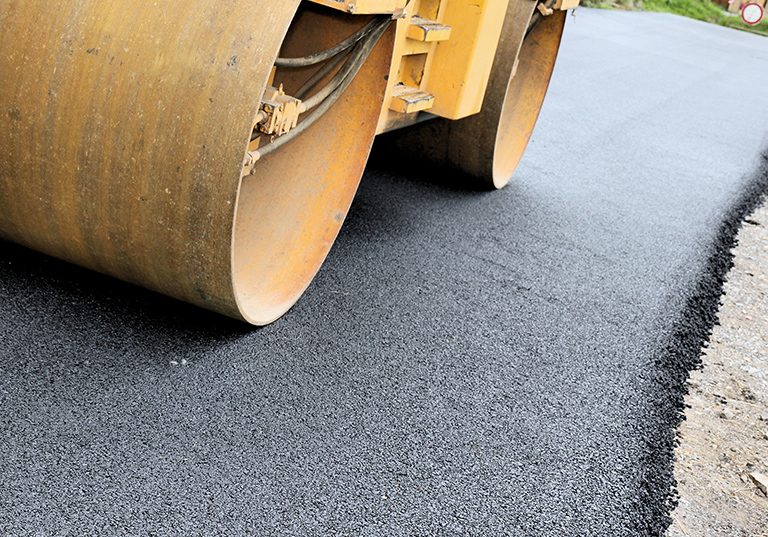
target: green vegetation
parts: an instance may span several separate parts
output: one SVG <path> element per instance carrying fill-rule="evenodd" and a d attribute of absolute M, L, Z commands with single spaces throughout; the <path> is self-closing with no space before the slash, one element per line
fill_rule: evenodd
<path fill-rule="evenodd" d="M 672 13 L 704 21 L 723 25 L 728 21 L 729 17 L 725 10 L 710 0 L 645 0 L 642 5 L 645 10 Z"/>
<path fill-rule="evenodd" d="M 761 22 L 754 26 L 750 26 L 744 23 L 740 16 L 731 18 L 726 25 L 727 26 L 760 34 L 768 36 L 768 12 Z"/>
<path fill-rule="evenodd" d="M 722 7 L 709 0 L 582 0 L 582 5 L 607 9 L 642 10 L 671 13 L 683 16 L 768 36 L 768 17 L 765 17 L 757 26 L 749 26 L 742 21 L 740 16 L 734 16 L 730 14 Z"/>

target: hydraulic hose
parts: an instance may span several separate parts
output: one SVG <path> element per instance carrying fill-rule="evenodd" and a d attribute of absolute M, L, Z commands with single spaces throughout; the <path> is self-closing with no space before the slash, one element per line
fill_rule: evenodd
<path fill-rule="evenodd" d="M 296 91 L 292 95 L 298 99 L 303 99 L 309 91 L 313 88 L 326 76 L 331 72 L 351 53 L 351 49 L 348 49 L 332 58 L 325 64 Z"/>
<path fill-rule="evenodd" d="M 307 56 L 295 58 L 276 58 L 274 65 L 278 67 L 285 67 L 294 68 L 310 66 L 329 59 L 346 50 L 360 41 L 372 32 L 387 19 L 374 18 L 353 34 L 339 43 L 323 51 Z"/>
<path fill-rule="evenodd" d="M 392 21 L 391 19 L 379 19 L 367 39 L 358 43 L 344 66 L 325 87 L 305 102 L 311 104 L 311 110 L 299 124 L 289 132 L 258 149 L 248 153 L 249 160 L 255 161 L 289 142 L 306 130 L 324 114 L 338 99 L 348 87 L 361 68 Z"/>

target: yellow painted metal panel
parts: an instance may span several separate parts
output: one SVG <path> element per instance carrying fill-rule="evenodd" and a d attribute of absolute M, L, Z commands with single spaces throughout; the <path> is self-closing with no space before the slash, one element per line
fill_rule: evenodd
<path fill-rule="evenodd" d="M 371 14 L 398 13 L 402 12 L 406 4 L 406 0 L 310 0 L 313 2 L 353 14 Z"/>
<path fill-rule="evenodd" d="M 564 10 L 576 8 L 579 4 L 579 0 L 556 0 L 556 1 L 553 7 L 558 10 Z"/>
<path fill-rule="evenodd" d="M 436 47 L 429 77 L 428 91 L 436 96 L 435 103 L 430 112 L 450 119 L 459 119 L 480 111 L 506 12 L 509 0 L 445 0 L 445 10 L 442 23 L 452 27 L 451 40 L 439 42 Z"/>
<path fill-rule="evenodd" d="M 412 17 L 408 28 L 407 37 L 413 40 L 425 42 L 433 42 L 446 40 L 450 38 L 451 28 L 445 25 L 417 17 Z"/>
<path fill-rule="evenodd" d="M 377 128 L 377 134 L 392 129 L 410 124 L 415 120 L 416 114 L 396 111 L 403 108 L 401 104 L 393 102 L 393 93 L 395 88 L 399 83 L 408 86 L 417 86 L 419 90 L 424 91 L 429 82 L 429 75 L 434 51 L 437 41 L 423 41 L 409 37 L 412 20 L 426 20 L 442 26 L 442 7 L 447 0 L 409 0 L 406 16 L 398 20 L 394 54 L 385 101 L 389 105 L 384 107 Z M 418 64 L 421 68 L 421 72 L 414 76 L 414 67 Z M 423 56 L 418 60 L 412 57 Z"/>

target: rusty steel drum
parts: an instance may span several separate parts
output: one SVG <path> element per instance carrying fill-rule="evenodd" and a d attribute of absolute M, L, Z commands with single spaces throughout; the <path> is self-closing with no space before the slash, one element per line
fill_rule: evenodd
<path fill-rule="evenodd" d="M 370 150 L 392 56 L 393 32 L 386 33 L 350 87 L 326 114 L 298 138 L 257 162 L 253 175 L 244 176 L 243 164 L 260 100 L 281 46 L 293 54 L 306 54 L 346 36 L 362 20 L 346 15 L 329 17 L 294 0 L 235 2 L 215 0 L 167 0 L 158 3 L 133 0 L 27 0 L 0 2 L 0 237 L 39 251 L 253 324 L 267 324 L 281 315 L 299 298 L 329 251 L 352 200 Z M 286 86 L 301 80 L 301 75 L 285 74 Z"/>

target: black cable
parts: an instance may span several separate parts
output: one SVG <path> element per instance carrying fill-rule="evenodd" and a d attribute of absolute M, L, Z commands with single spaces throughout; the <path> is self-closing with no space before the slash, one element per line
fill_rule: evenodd
<path fill-rule="evenodd" d="M 325 100 L 349 75 L 360 56 L 364 54 L 363 49 L 365 42 L 355 45 L 350 58 L 325 86 L 303 102 L 305 110 L 311 110 Z"/>
<path fill-rule="evenodd" d="M 390 19 L 382 18 L 374 18 L 352 35 L 330 48 L 314 54 L 303 57 L 295 58 L 276 58 L 274 65 L 278 67 L 287 67 L 291 68 L 304 67 L 317 64 L 330 58 L 340 53 L 354 45 L 374 31 Z"/>
<path fill-rule="evenodd" d="M 343 70 L 347 70 L 347 74 L 341 81 L 319 105 L 315 108 L 294 128 L 286 134 L 277 138 L 254 152 L 260 158 L 272 152 L 287 143 L 307 129 L 323 115 L 338 99 L 344 92 L 358 73 L 392 20 L 388 19 L 386 24 L 382 24 L 373 31 L 369 38 L 359 44 L 359 50 L 353 52 L 352 57 L 348 60 L 349 70 L 346 64 Z"/>
<path fill-rule="evenodd" d="M 302 102 L 303 108 L 302 114 L 314 108 L 320 104 L 334 92 L 344 81 L 350 74 L 363 53 L 364 53 L 360 43 L 352 48 L 350 52 L 345 52 L 328 62 L 337 63 L 351 53 L 351 57 L 345 64 L 332 78 L 325 86 L 308 99 Z M 251 141 L 259 135 L 255 130 L 251 137 Z M 297 94 L 293 96 L 297 99 L 302 98 Z"/>
<path fill-rule="evenodd" d="M 352 49 L 347 49 L 347 50 L 339 54 L 332 58 L 300 87 L 293 95 L 297 99 L 303 99 L 306 94 L 313 88 L 341 62 L 350 54 Z"/>

